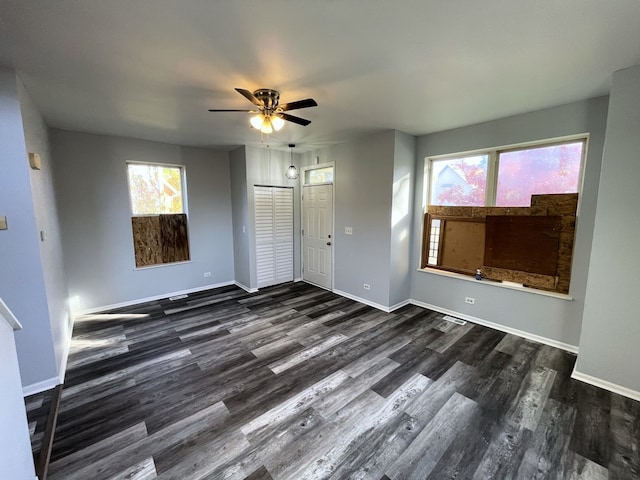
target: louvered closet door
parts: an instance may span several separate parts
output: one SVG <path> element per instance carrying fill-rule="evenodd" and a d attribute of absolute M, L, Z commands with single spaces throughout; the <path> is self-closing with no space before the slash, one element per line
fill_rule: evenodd
<path fill-rule="evenodd" d="M 255 209 L 257 284 L 258 288 L 293 280 L 293 189 L 289 188 L 254 186 Z"/>

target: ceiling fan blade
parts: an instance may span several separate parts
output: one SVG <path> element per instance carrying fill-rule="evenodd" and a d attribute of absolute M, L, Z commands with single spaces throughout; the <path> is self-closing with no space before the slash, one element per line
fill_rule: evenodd
<path fill-rule="evenodd" d="M 243 109 L 210 109 L 207 111 L 212 112 L 238 112 L 255 113 L 259 113 L 258 111 Z"/>
<path fill-rule="evenodd" d="M 301 100 L 288 103 L 280 105 L 278 106 L 284 111 L 313 107 L 317 106 L 317 102 L 313 99 L 309 98 L 307 99 Z"/>
<path fill-rule="evenodd" d="M 309 125 L 312 121 L 284 113 L 278 113 L 276 115 L 284 120 L 292 122 L 300 125 L 305 126 Z"/>
<path fill-rule="evenodd" d="M 250 101 L 255 105 L 259 107 L 263 107 L 263 103 L 253 95 L 253 93 L 245 89 L 237 88 L 234 89 Z"/>

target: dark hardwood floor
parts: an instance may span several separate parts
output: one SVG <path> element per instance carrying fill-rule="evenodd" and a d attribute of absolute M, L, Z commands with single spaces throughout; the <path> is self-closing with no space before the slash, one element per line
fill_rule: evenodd
<path fill-rule="evenodd" d="M 153 302 L 80 318 L 76 322 L 48 476 L 50 480 L 147 479 L 439 479 L 640 479 L 640 403 L 570 379 L 575 357 L 570 353 L 470 323 L 459 325 L 443 320 L 443 315 L 411 305 L 387 314 L 302 282 L 266 288 L 252 295 L 232 286 L 194 294 L 183 300 Z"/>

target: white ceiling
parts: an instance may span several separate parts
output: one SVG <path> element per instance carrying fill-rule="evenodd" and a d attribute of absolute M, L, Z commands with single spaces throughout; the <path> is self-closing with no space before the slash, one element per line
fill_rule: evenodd
<path fill-rule="evenodd" d="M 0 65 L 15 67 L 50 127 L 120 135 L 179 144 L 225 148 L 236 145 L 260 143 L 260 134 L 249 127 L 247 113 L 207 113 L 208 108 L 252 108 L 249 102 L 233 90 L 235 86 L 252 90 L 263 87 L 280 90 L 282 103 L 312 97 L 320 106 L 291 113 L 313 121 L 307 128 L 289 123 L 268 141 L 275 147 L 296 143 L 302 151 L 384 129 L 399 129 L 415 136 L 607 94 L 612 72 L 640 63 L 640 0 L 123 0 L 0 0 Z"/>

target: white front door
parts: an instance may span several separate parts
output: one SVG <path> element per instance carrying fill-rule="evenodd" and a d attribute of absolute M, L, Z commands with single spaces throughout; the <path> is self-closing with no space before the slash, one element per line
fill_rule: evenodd
<path fill-rule="evenodd" d="M 330 290 L 332 289 L 333 237 L 333 185 L 312 185 L 303 187 L 303 219 L 304 223 L 303 230 L 303 279 L 309 282 Z"/>

